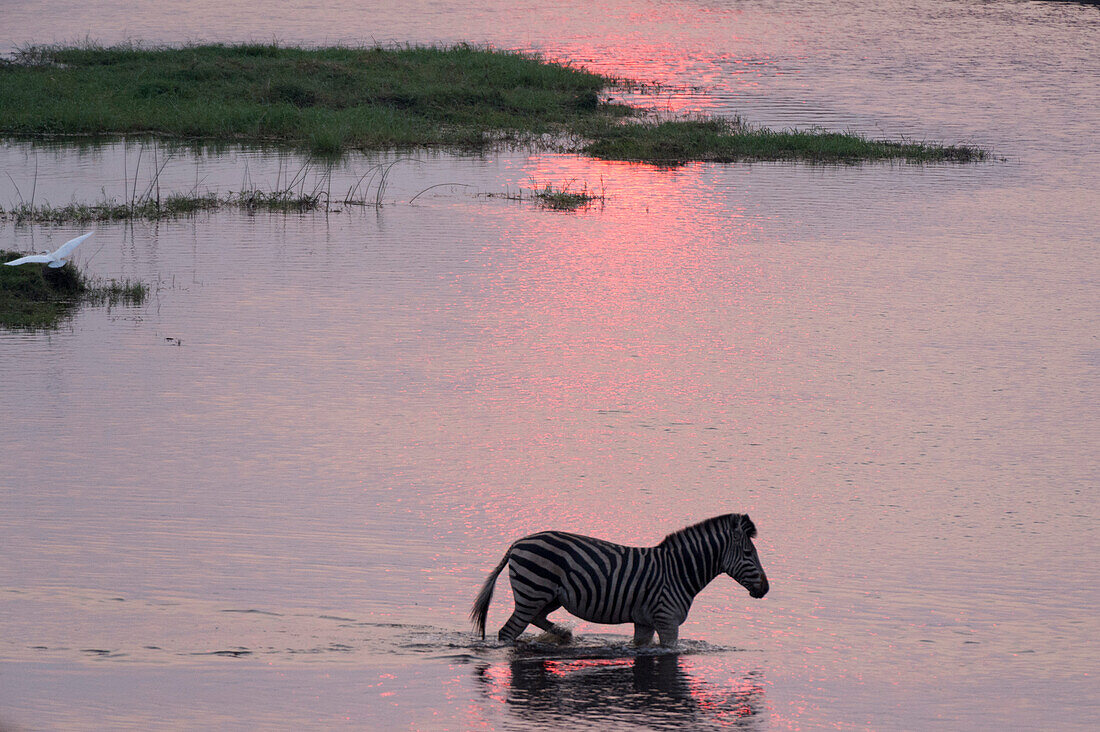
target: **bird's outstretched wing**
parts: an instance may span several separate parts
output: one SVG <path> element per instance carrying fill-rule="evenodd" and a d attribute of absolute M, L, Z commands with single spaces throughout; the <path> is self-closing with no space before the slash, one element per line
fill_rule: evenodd
<path fill-rule="evenodd" d="M 29 255 L 4 263 L 8 266 L 15 266 L 30 263 L 48 263 L 52 260 L 50 255 Z"/>
<path fill-rule="evenodd" d="M 70 253 L 85 240 L 95 232 L 89 232 L 72 239 L 65 243 L 50 255 L 53 259 L 66 259 Z"/>

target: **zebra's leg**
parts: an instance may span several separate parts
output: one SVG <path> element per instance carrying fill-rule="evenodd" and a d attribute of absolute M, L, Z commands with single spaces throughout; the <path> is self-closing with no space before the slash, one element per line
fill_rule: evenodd
<path fill-rule="evenodd" d="M 530 622 L 530 618 L 525 616 L 518 609 L 511 614 L 508 620 L 498 633 L 498 639 L 502 642 L 508 643 L 513 642 L 520 635 Z"/>
<path fill-rule="evenodd" d="M 572 633 L 570 629 L 564 626 L 556 624 L 548 620 L 547 615 L 561 607 L 561 602 L 551 602 L 545 606 L 543 610 L 531 621 L 533 625 L 549 633 L 551 633 L 567 641 L 572 639 Z"/>
<path fill-rule="evenodd" d="M 555 605 L 551 597 L 543 596 L 530 596 L 523 594 L 520 589 L 513 585 L 513 592 L 515 603 L 515 610 L 498 634 L 498 639 L 503 642 L 513 642 L 530 623 L 535 622 L 538 628 L 544 627 L 536 621 L 547 622 L 545 616 L 561 605 Z"/>
<path fill-rule="evenodd" d="M 673 647 L 677 644 L 678 636 L 678 626 L 672 625 L 673 626 L 659 627 L 656 629 L 660 639 L 660 645 L 668 647 Z"/>
<path fill-rule="evenodd" d="M 644 625 L 636 623 L 633 641 L 634 646 L 645 646 L 651 644 L 655 631 L 654 627 Z"/>

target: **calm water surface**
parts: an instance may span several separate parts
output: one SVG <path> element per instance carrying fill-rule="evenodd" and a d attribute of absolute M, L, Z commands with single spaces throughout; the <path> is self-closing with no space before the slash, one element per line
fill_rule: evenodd
<path fill-rule="evenodd" d="M 1097 493 L 1097 233 L 1100 229 L 1100 12 L 1089 4 L 1032 2 L 651 2 L 381 6 L 193 2 L 170 12 L 138 3 L 56 1 L 3 7 L 0 51 L 31 42 L 265 40 L 312 44 L 467 40 L 530 50 L 664 86 L 632 100 L 660 111 L 714 111 L 777 127 L 810 125 L 990 146 L 1007 160 L 965 167 L 745 165 L 656 168 L 544 154 L 354 156 L 330 169 L 274 151 L 186 152 L 157 147 L 164 190 L 275 188 L 378 194 L 372 166 L 394 163 L 381 207 L 345 207 L 303 216 L 226 212 L 178 221 L 98 226 L 77 260 L 98 277 L 140 277 L 155 289 L 143 307 L 84 308 L 53 332 L 0 331 L 0 726 L 26 728 L 703 729 L 1095 728 L 1100 722 Z M 727 577 L 697 597 L 678 653 L 632 651 L 627 627 L 575 623 L 577 644 L 515 651 L 473 638 L 465 618 L 479 584 L 516 536 L 553 527 L 643 546 L 688 523 L 729 510 L 752 514 L 773 591 L 757 602 Z M 0 143 L 0 203 L 92 201 L 149 185 L 151 145 L 135 140 L 91 149 Z M 559 214 L 506 196 L 539 182 L 603 188 L 605 205 Z M 51 250 L 77 228 L 0 224 L 0 247 Z M 494 633 L 512 608 L 503 579 L 489 613 Z"/>

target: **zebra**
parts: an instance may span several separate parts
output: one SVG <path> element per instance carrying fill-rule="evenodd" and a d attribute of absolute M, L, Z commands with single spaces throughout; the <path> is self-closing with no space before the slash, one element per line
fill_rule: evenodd
<path fill-rule="evenodd" d="M 487 614 L 497 578 L 507 563 L 515 602 L 515 610 L 498 634 L 499 641 L 512 643 L 529 624 L 567 640 L 572 636 L 567 628 L 549 621 L 546 616 L 561 607 L 583 620 L 604 624 L 634 623 L 634 645 L 649 645 L 656 631 L 663 646 L 673 646 L 695 596 L 719 574 L 724 572 L 746 588 L 752 598 L 762 598 L 770 586 L 752 541 L 757 529 L 748 515 L 734 513 L 713 517 L 669 534 L 655 547 L 629 547 L 594 538 L 563 532 L 547 531 L 529 535 L 514 542 L 482 586 L 469 617 L 484 639 Z"/>

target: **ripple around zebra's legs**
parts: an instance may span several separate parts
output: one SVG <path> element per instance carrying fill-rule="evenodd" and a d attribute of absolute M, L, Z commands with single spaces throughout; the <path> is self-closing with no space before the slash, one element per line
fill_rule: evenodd
<path fill-rule="evenodd" d="M 395 653 L 443 657 L 453 660 L 493 659 L 538 660 L 628 659 L 650 656 L 699 655 L 738 652 L 745 649 L 715 644 L 702 639 L 682 639 L 672 648 L 658 645 L 636 646 L 632 643 L 632 636 L 609 633 L 586 633 L 575 635 L 570 641 L 562 642 L 553 634 L 528 632 L 520 636 L 516 644 L 503 643 L 491 636 L 483 640 L 471 632 L 450 630 L 422 625 L 395 625 L 387 629 L 391 632 L 375 636 L 381 645 L 388 646 Z"/>
<path fill-rule="evenodd" d="M 719 645 L 700 639 L 681 639 L 674 648 L 659 645 L 634 646 L 631 636 L 593 633 L 575 635 L 571 640 L 563 642 L 551 633 L 537 635 L 526 633 L 514 644 L 502 643 L 494 639 L 478 639 L 454 642 L 454 638 L 441 644 L 442 638 L 431 640 L 425 638 L 406 644 L 405 648 L 426 650 L 447 645 L 454 647 L 462 646 L 476 653 L 488 655 L 503 652 L 518 660 L 567 660 L 633 658 L 645 656 L 686 655 L 695 655 L 737 652 L 745 650 L 737 647 Z"/>
<path fill-rule="evenodd" d="M 517 659 L 552 659 L 556 660 L 632 658 L 645 656 L 692 655 L 721 653 L 737 651 L 741 649 L 714 644 L 698 639 L 681 639 L 674 648 L 658 645 L 634 646 L 631 637 L 611 634 L 576 635 L 573 642 L 565 645 L 544 640 L 544 636 L 539 636 L 518 644 L 513 651 Z"/>

